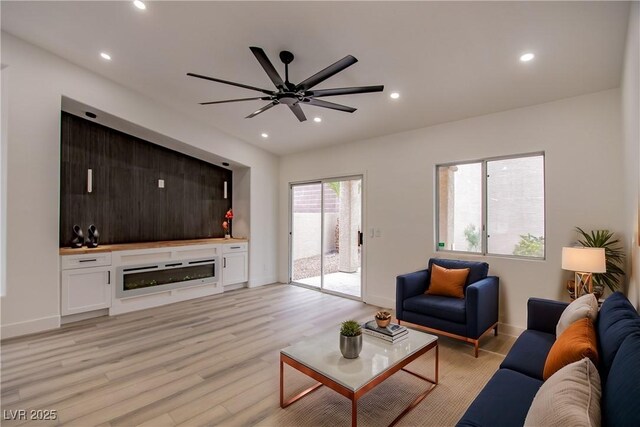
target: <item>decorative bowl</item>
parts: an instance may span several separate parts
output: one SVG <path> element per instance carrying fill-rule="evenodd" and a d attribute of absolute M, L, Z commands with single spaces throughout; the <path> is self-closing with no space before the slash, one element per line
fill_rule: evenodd
<path fill-rule="evenodd" d="M 381 319 L 375 318 L 377 325 L 381 328 L 385 328 L 390 324 L 391 320 L 391 318 L 385 319 Z"/>

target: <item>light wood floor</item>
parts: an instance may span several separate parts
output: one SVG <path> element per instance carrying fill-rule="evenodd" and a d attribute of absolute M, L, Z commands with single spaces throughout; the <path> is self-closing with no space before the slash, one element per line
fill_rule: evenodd
<path fill-rule="evenodd" d="M 67 325 L 56 331 L 3 341 L 1 351 L 2 370 L 1 387 L 2 409 L 6 411 L 20 409 L 56 409 L 59 416 L 56 421 L 31 423 L 39 426 L 63 424 L 83 426 L 143 426 L 155 427 L 179 425 L 249 425 L 257 423 L 279 409 L 278 396 L 279 350 L 306 335 L 312 335 L 349 318 L 368 319 L 378 308 L 358 302 L 288 285 L 271 285 L 254 289 L 242 289 L 224 294 L 113 317 L 103 317 Z M 2 426 L 30 424 L 24 421 L 3 421 Z"/>

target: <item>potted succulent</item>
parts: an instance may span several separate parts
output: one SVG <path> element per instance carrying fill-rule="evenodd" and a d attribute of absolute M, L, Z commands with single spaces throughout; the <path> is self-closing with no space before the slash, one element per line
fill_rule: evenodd
<path fill-rule="evenodd" d="M 343 356 L 348 359 L 353 359 L 358 357 L 362 348 L 362 332 L 360 324 L 354 320 L 347 320 L 341 324 L 340 335 L 340 350 Z"/>
<path fill-rule="evenodd" d="M 376 324 L 377 322 L 378 327 L 383 328 L 385 328 L 390 324 L 391 320 L 391 313 L 387 311 L 378 311 L 375 316 Z"/>

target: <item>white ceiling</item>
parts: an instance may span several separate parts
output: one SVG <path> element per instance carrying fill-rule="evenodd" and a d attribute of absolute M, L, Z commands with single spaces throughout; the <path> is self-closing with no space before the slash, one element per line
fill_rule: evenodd
<path fill-rule="evenodd" d="M 2 29 L 156 100 L 183 111 L 245 141 L 280 155 L 317 147 L 373 137 L 582 94 L 619 86 L 629 5 L 621 2 L 164 2 L 147 2 L 147 11 L 137 10 L 130 2 L 2 2 Z M 315 88 L 385 84 L 383 93 L 322 98 L 359 108 L 352 114 L 304 105 L 308 121 L 300 124 L 286 106 L 278 106 L 252 119 L 243 118 L 267 102 L 255 101 L 201 107 L 197 102 L 259 96 L 258 92 L 187 77 L 187 71 L 271 89 L 272 84 L 249 49 L 249 45 L 262 47 L 283 76 L 284 72 L 277 53 L 290 49 L 296 57 L 290 68 L 290 80 L 295 84 L 350 53 L 360 61 Z M 535 52 L 536 60 L 522 64 L 518 59 L 522 52 Z M 101 51 L 109 52 L 114 60 L 107 62 L 98 56 Z M 390 100 L 390 91 L 401 92 L 400 100 Z M 311 119 L 317 115 L 324 119 L 319 125 Z M 262 131 L 271 135 L 267 140 L 260 137 Z"/>

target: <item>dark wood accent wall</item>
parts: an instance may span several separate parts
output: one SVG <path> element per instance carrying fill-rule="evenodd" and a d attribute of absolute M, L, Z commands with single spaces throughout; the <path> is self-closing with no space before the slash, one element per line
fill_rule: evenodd
<path fill-rule="evenodd" d="M 80 225 L 86 237 L 88 227 L 94 223 L 100 234 L 99 242 L 103 244 L 203 238 L 225 236 L 221 225 L 226 211 L 232 207 L 232 175 L 231 171 L 67 113 L 62 111 L 61 142 L 60 240 L 60 247 L 70 246 L 72 238 L 72 228 L 74 224 Z M 87 193 L 87 169 L 93 169 L 93 192 Z M 225 180 L 228 184 L 228 198 L 224 199 L 223 188 Z M 165 188 L 158 188 L 158 179 L 163 179 Z"/>

